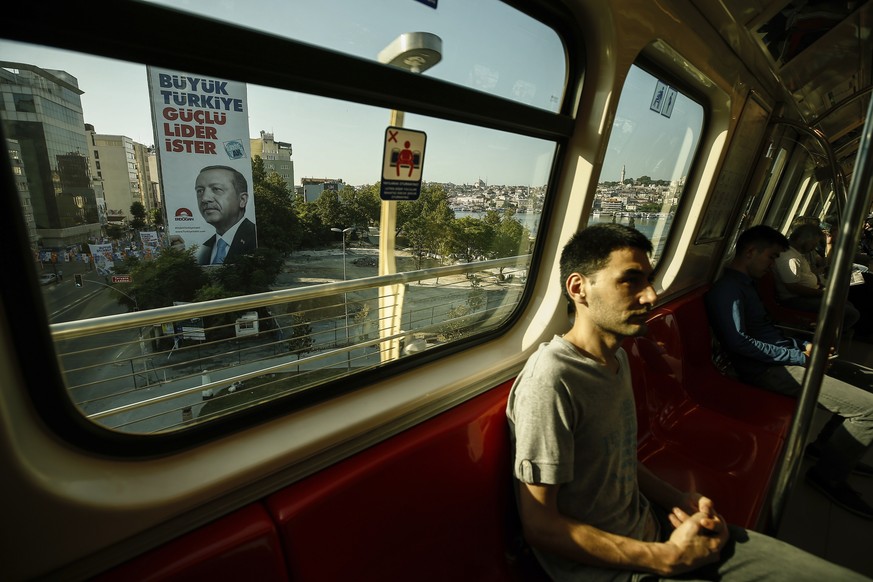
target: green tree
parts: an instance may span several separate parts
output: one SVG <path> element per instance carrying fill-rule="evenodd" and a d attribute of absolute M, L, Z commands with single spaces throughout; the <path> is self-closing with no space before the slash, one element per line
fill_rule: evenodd
<path fill-rule="evenodd" d="M 356 188 L 346 185 L 339 191 L 324 190 L 315 203 L 321 223 L 329 229 L 334 228 L 346 229 L 351 227 L 358 231 L 366 231 L 367 227 L 378 222 L 381 206 L 381 201 L 378 194 L 378 188 L 374 186 L 367 186 Z"/>
<path fill-rule="evenodd" d="M 200 302 L 216 300 L 236 296 L 236 295 L 215 281 L 212 281 L 197 290 L 194 297 L 194 302 Z"/>
<path fill-rule="evenodd" d="M 469 263 L 477 256 L 486 255 L 491 247 L 494 234 L 494 228 L 482 219 L 467 216 L 454 221 L 452 231 L 452 251 Z"/>
<path fill-rule="evenodd" d="M 160 226 L 164 225 L 162 207 L 157 207 L 152 209 L 149 213 L 149 223 L 156 226 Z"/>
<path fill-rule="evenodd" d="M 130 271 L 132 283 L 128 285 L 127 293 L 136 298 L 140 309 L 153 309 L 170 306 L 177 302 L 193 302 L 198 290 L 209 282 L 209 278 L 198 264 L 193 249 L 179 250 L 165 247 L 153 261 L 137 261 Z"/>
<path fill-rule="evenodd" d="M 314 203 L 316 209 L 321 222 L 328 228 L 346 228 L 351 225 L 345 225 L 346 217 L 341 205 L 339 192 L 332 190 L 323 190 Z"/>
<path fill-rule="evenodd" d="M 516 219 L 509 213 L 504 213 L 499 222 L 493 230 L 493 237 L 490 250 L 488 254 L 490 258 L 498 258 L 516 256 L 527 252 L 529 245 L 530 232 L 521 222 Z M 503 280 L 503 269 L 506 267 L 500 267 L 499 272 L 499 278 Z"/>
<path fill-rule="evenodd" d="M 326 246 L 335 234 L 330 231 L 330 227 L 323 223 L 317 208 L 315 204 L 302 203 L 297 205 L 297 215 L 300 226 L 303 239 L 301 243 L 301 247 L 310 248 L 320 248 Z"/>
<path fill-rule="evenodd" d="M 270 248 L 284 255 L 300 247 L 304 234 L 298 216 L 296 199 L 286 183 L 276 172 L 266 174 L 261 156 L 255 156 L 252 161 L 253 187 L 257 217 L 258 243 L 260 248 Z"/>
<path fill-rule="evenodd" d="M 144 206 L 141 202 L 137 201 L 130 206 L 130 212 L 133 217 L 131 221 L 130 226 L 137 231 L 142 230 L 146 225 L 147 212 Z"/>
<path fill-rule="evenodd" d="M 287 340 L 289 351 L 296 355 L 298 360 L 305 354 L 311 351 L 313 345 L 312 330 L 309 319 L 301 312 L 294 312 L 290 314 L 292 323 L 291 328 L 284 328 L 291 333 Z"/>
<path fill-rule="evenodd" d="M 339 193 L 339 199 L 341 210 L 340 226 L 343 228 L 354 227 L 358 229 L 364 229 L 378 222 L 381 209 L 381 202 L 378 189 L 374 186 L 366 186 L 359 188 L 354 188 L 346 185 Z"/>
<path fill-rule="evenodd" d="M 236 296 L 266 292 L 271 290 L 271 286 L 282 271 L 284 261 L 282 255 L 276 250 L 265 248 L 258 248 L 254 253 L 233 257 L 229 257 L 223 265 L 217 269 L 210 269 L 215 284 L 226 290 L 232 296 Z"/>
<path fill-rule="evenodd" d="M 127 231 L 122 225 L 116 224 L 107 224 L 105 228 L 107 237 L 113 240 L 117 241 L 121 239 L 126 235 Z"/>
<path fill-rule="evenodd" d="M 370 313 L 370 305 L 367 301 L 363 301 L 354 305 L 352 311 L 354 324 L 360 332 L 356 341 L 364 341 L 369 339 L 369 335 L 367 328 L 369 322 L 368 320 Z"/>
<path fill-rule="evenodd" d="M 402 201 L 397 203 L 397 227 L 401 231 L 411 247 L 416 258 L 416 268 L 420 269 L 423 254 L 428 251 L 443 253 L 448 248 L 446 240 L 455 220 L 454 213 L 448 203 L 448 196 L 441 184 L 430 183 L 423 186 L 421 195 L 417 201 Z"/>
<path fill-rule="evenodd" d="M 206 334 L 207 340 L 212 341 L 231 338 L 235 336 L 235 324 L 239 314 L 235 312 L 227 312 L 208 316 L 203 318 L 203 326 Z M 194 298 L 194 302 L 204 302 L 232 297 L 237 295 L 223 286 L 215 280 L 212 280 L 204 286 L 199 288 L 196 292 Z"/>
<path fill-rule="evenodd" d="M 230 258 L 220 267 L 207 269 L 206 280 L 203 286 L 196 290 L 193 301 L 200 302 L 269 291 L 271 284 L 281 270 L 283 263 L 282 257 L 276 250 L 259 248 L 252 253 Z M 233 337 L 235 333 L 235 323 L 241 314 L 237 312 L 228 312 L 207 317 L 204 322 L 209 340 Z M 257 309 L 259 319 L 266 323 L 273 320 L 266 308 Z"/>
<path fill-rule="evenodd" d="M 500 223 L 504 215 L 511 214 L 512 210 L 508 210 L 502 213 L 496 210 L 488 210 L 485 214 L 481 219 L 484 223 L 492 227 L 492 228 L 496 228 Z"/>
<path fill-rule="evenodd" d="M 110 287 L 115 290 L 113 297 L 118 304 L 124 306 L 130 311 L 134 311 L 140 306 L 137 296 L 137 288 L 130 283 L 111 283 Z M 123 260 L 114 262 L 113 273 L 118 274 L 130 274 L 136 271 L 141 262 L 138 257 L 131 255 L 127 255 Z M 107 284 L 110 278 L 106 277 Z"/>
<path fill-rule="evenodd" d="M 127 255 L 120 261 L 114 261 L 113 272 L 117 274 L 130 274 L 140 265 L 141 261 L 139 258 L 133 255 Z"/>
<path fill-rule="evenodd" d="M 661 204 L 654 202 L 645 202 L 638 207 L 641 212 L 661 212 Z"/>
<path fill-rule="evenodd" d="M 267 175 L 263 160 L 260 155 L 255 155 L 252 159 L 252 174 L 253 186 L 261 183 L 266 180 Z"/>

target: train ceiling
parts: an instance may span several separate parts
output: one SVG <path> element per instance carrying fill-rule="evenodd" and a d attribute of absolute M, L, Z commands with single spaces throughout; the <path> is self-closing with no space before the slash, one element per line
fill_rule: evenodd
<path fill-rule="evenodd" d="M 807 122 L 821 130 L 831 142 L 841 159 L 853 158 L 859 141 L 871 94 L 873 55 L 873 0 L 724 0 L 736 17 L 740 17 L 753 37 L 763 49 L 773 68 L 790 92 L 799 112 Z"/>
<path fill-rule="evenodd" d="M 722 0 L 715 2 L 697 0 L 696 6 L 718 30 L 723 38 L 763 82 L 778 79 L 787 92 L 780 97 L 793 105 L 789 109 L 797 113 L 780 113 L 819 129 L 829 140 L 845 173 L 851 174 L 873 86 L 873 0 Z"/>

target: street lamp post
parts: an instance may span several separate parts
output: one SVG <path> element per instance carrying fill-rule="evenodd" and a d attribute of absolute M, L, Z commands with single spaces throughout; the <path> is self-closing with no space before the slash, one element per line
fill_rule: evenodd
<path fill-rule="evenodd" d="M 442 41 L 439 36 L 425 32 L 402 33 L 378 54 L 377 58 L 380 63 L 404 69 L 417 74 L 421 73 L 440 62 L 442 55 Z M 396 200 L 383 200 L 381 204 L 379 250 L 379 275 L 396 274 L 395 243 L 396 217 Z M 379 321 L 388 324 L 380 323 L 380 337 L 388 339 L 400 331 L 404 290 L 405 286 L 396 284 L 380 288 L 379 296 Z M 395 338 L 383 343 L 380 352 L 381 361 L 385 362 L 399 357 L 399 341 Z M 395 127 L 404 127 L 404 112 L 392 109 L 389 124 Z"/>
<path fill-rule="evenodd" d="M 348 307 L 347 293 L 343 292 L 345 319 L 345 328 L 347 356 L 347 369 L 350 370 L 350 353 L 348 349 L 350 342 L 349 330 Z M 346 281 L 346 253 L 345 238 L 347 233 L 351 232 L 354 228 L 350 227 L 345 229 L 335 228 L 331 228 L 331 231 L 341 233 L 342 239 L 343 274 L 343 281 Z"/>

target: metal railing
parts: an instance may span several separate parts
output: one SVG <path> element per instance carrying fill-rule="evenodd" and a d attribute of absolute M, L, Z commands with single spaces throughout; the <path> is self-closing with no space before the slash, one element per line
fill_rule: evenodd
<path fill-rule="evenodd" d="M 868 105 L 865 124 L 847 197 L 843 210 L 831 272 L 819 315 L 820 324 L 815 330 L 814 345 L 803 381 L 802 391 L 786 444 L 785 452 L 777 470 L 775 487 L 770 507 L 770 521 L 777 528 L 787 504 L 789 494 L 798 475 L 804 446 L 818 401 L 822 379 L 826 371 L 829 346 L 834 345 L 837 327 L 842 318 L 842 306 L 846 300 L 854 255 L 854 249 L 862 223 L 873 202 L 873 98 Z M 835 305 L 840 307 L 836 314 L 828 315 L 826 310 Z"/>
<path fill-rule="evenodd" d="M 383 365 L 390 342 L 400 342 L 400 358 L 502 325 L 520 302 L 530 255 L 520 256 L 278 290 L 251 295 L 56 324 L 50 327 L 70 398 L 88 419 L 112 430 L 137 434 L 172 431 Z M 381 316 L 377 307 L 381 295 L 398 284 L 405 287 L 399 328 Z M 253 311 L 257 317 L 242 317 Z"/>

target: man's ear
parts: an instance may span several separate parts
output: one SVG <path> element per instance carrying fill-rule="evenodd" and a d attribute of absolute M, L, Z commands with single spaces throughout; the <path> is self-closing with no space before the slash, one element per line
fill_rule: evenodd
<path fill-rule="evenodd" d="M 248 192 L 242 192 L 239 197 L 239 206 L 244 209 L 246 206 L 248 198 Z"/>
<path fill-rule="evenodd" d="M 746 249 L 743 254 L 743 258 L 747 261 L 753 260 L 762 250 L 753 245 L 749 245 Z"/>
<path fill-rule="evenodd" d="M 573 272 L 568 278 L 565 284 L 567 293 L 573 301 L 575 303 L 579 303 L 586 304 L 585 287 L 586 289 L 587 278 L 581 274 Z"/>

